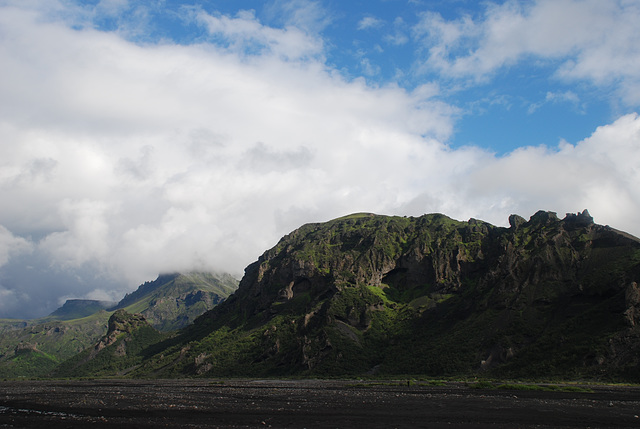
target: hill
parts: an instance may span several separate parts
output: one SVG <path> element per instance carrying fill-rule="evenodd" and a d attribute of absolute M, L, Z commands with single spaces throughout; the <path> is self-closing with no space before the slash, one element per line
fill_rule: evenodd
<path fill-rule="evenodd" d="M 53 372 L 54 377 L 80 377 L 87 376 L 98 377 L 108 375 L 124 375 L 132 369 L 136 367 L 143 358 L 148 347 L 161 341 L 166 338 L 168 334 L 162 334 L 151 326 L 141 314 L 130 314 L 120 308 L 109 317 L 107 332 L 96 344 L 62 363 Z"/>
<path fill-rule="evenodd" d="M 118 304 L 99 301 L 83 300 L 69 300 L 61 307 L 47 317 L 30 320 L 0 320 L 0 378 L 33 377 L 44 376 L 63 361 L 94 345 L 107 330 L 109 317 L 118 309 L 123 309 L 130 313 L 140 313 L 146 317 L 156 329 L 166 332 L 186 326 L 197 317 L 227 298 L 237 286 L 237 281 L 227 274 L 200 273 L 160 275 L 155 281 L 142 284 L 132 293 L 126 296 Z"/>
<path fill-rule="evenodd" d="M 512 214 L 509 228 L 497 227 L 479 220 L 457 221 L 438 213 L 414 218 L 356 214 L 324 223 L 304 225 L 283 238 L 246 269 L 236 294 L 202 316 L 133 372 L 133 376 L 320 376 L 359 375 L 491 376 L 514 378 L 577 378 L 640 381 L 640 288 L 640 240 L 606 226 L 597 225 L 586 211 L 559 219 L 554 212 L 539 211 L 528 220 Z"/>
<path fill-rule="evenodd" d="M 229 274 L 221 274 L 192 272 L 192 273 L 177 273 L 160 275 L 155 281 L 145 283 L 139 286 L 137 290 L 125 296 L 113 309 L 124 309 L 131 314 L 142 314 L 149 323 L 157 329 L 163 331 L 168 331 L 182 328 L 191 323 L 199 316 L 224 300 L 237 289 L 238 281 Z"/>
<path fill-rule="evenodd" d="M 66 358 L 73 356 L 95 342 L 106 331 L 106 324 L 110 314 L 104 309 L 89 316 L 71 320 L 39 319 L 26 321 L 9 325 L 5 325 L 5 329 L 0 336 L 0 378 L 39 377 L 45 375 Z"/>

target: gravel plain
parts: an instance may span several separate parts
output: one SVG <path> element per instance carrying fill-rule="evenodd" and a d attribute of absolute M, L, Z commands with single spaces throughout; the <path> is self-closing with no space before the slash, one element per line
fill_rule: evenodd
<path fill-rule="evenodd" d="M 594 393 L 472 389 L 463 383 L 448 383 L 441 387 L 425 383 L 385 382 L 333 380 L 180 380 L 0 381 L 0 428 L 163 428 L 389 428 L 640 428 L 640 387 L 590 386 Z"/>

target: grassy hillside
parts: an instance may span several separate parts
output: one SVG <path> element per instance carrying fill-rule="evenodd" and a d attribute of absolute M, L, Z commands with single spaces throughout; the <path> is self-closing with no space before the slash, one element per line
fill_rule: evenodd
<path fill-rule="evenodd" d="M 512 215 L 510 228 L 501 228 L 473 219 L 463 223 L 439 214 L 410 218 L 357 214 L 321 224 L 308 224 L 289 234 L 248 267 L 236 293 L 168 343 L 133 373 L 138 376 L 361 376 L 367 375 L 486 376 L 517 378 L 579 378 L 640 381 L 640 287 L 640 240 L 595 223 L 586 212 L 560 219 L 552 212 L 538 212 L 528 220 Z"/>
<path fill-rule="evenodd" d="M 126 296 L 115 308 L 124 309 L 129 313 L 136 313 L 144 315 L 151 325 L 162 331 L 169 331 L 179 329 L 189 324 L 199 316 L 224 300 L 237 289 L 238 281 L 228 274 L 218 274 L 191 272 L 193 273 L 160 275 L 155 281 L 143 284 L 134 292 Z"/>
<path fill-rule="evenodd" d="M 0 378 L 33 377 L 45 376 L 57 365 L 89 347 L 93 346 L 107 330 L 107 323 L 116 308 L 123 308 L 129 313 L 139 313 L 145 315 L 156 328 L 165 332 L 181 328 L 192 322 L 195 318 L 218 304 L 237 288 L 237 281 L 227 274 L 195 273 L 177 274 L 159 276 L 155 281 L 143 284 L 134 293 L 127 295 L 119 304 L 82 300 L 71 300 L 47 317 L 30 320 L 0 320 Z M 103 308 L 116 306 L 107 311 Z"/>
<path fill-rule="evenodd" d="M 54 377 L 81 377 L 88 376 L 95 377 L 119 375 L 125 375 L 139 364 L 146 355 L 149 346 L 156 344 L 167 338 L 168 334 L 161 333 L 155 329 L 140 315 L 132 315 L 121 309 L 113 313 L 108 322 L 109 327 L 106 333 L 95 346 L 90 347 L 59 365 L 53 372 Z"/>
<path fill-rule="evenodd" d="M 36 323 L 21 329 L 4 330 L 0 337 L 0 378 L 31 377 L 38 377 L 46 375 L 51 369 L 64 360 L 80 352 L 94 343 L 106 330 L 109 317 L 111 313 L 103 310 L 92 315 L 78 319 L 66 321 L 53 321 Z"/>

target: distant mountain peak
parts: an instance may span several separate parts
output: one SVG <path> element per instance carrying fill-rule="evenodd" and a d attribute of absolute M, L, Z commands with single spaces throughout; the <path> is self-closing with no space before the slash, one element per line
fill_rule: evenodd
<path fill-rule="evenodd" d="M 116 311 L 119 307 L 132 314 L 141 314 L 153 327 L 163 331 L 170 331 L 182 328 L 202 314 L 227 298 L 237 287 L 237 280 L 226 274 L 198 273 L 172 273 L 160 275 L 154 282 L 147 282 L 119 303 L 93 300 L 71 299 L 49 316 L 39 319 L 20 321 L 0 321 L 0 378 L 27 377 L 38 377 L 46 375 L 59 362 L 70 358 L 88 347 L 94 346 L 107 330 L 111 313 L 115 311 L 112 323 L 117 323 L 122 314 Z M 162 336 L 150 327 L 142 330 L 156 339 Z M 37 350 L 31 354 L 26 344 L 37 345 Z M 119 349 L 123 353 L 125 345 L 130 352 L 132 343 L 128 342 Z M 145 343 L 146 339 L 138 339 L 134 343 Z"/>
<path fill-rule="evenodd" d="M 200 272 L 190 272 L 186 273 L 180 273 L 160 274 L 156 280 L 142 284 L 133 292 L 125 296 L 112 310 L 119 309 L 126 309 L 131 312 L 142 314 L 154 328 L 164 331 L 179 329 L 189 324 L 198 316 L 222 302 L 237 289 L 238 281 L 228 274 Z"/>
<path fill-rule="evenodd" d="M 70 320 L 85 317 L 95 313 L 98 311 L 108 309 L 116 304 L 117 302 L 96 300 L 78 299 L 68 299 L 63 305 L 48 316 L 48 317 L 59 320 Z"/>
<path fill-rule="evenodd" d="M 574 213 L 567 213 L 564 221 L 568 223 L 572 223 L 578 226 L 586 226 L 594 224 L 594 220 L 586 208 L 582 212 Z"/>

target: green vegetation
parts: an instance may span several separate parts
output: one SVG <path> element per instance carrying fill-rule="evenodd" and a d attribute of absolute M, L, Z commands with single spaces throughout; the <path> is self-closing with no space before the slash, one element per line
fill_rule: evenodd
<path fill-rule="evenodd" d="M 356 377 L 408 380 L 408 386 L 429 386 L 451 378 L 545 381 L 541 384 L 477 382 L 473 388 L 583 391 L 581 387 L 561 385 L 560 381 L 574 379 L 608 382 L 617 381 L 640 383 L 640 241 L 589 221 L 585 216 L 560 220 L 553 213 L 538 212 L 528 221 L 513 218 L 512 228 L 499 228 L 474 219 L 462 223 L 437 213 L 414 218 L 356 214 L 321 224 L 307 224 L 289 234 L 247 268 L 239 290 L 185 328 L 168 336 L 144 327 L 128 332 L 98 352 L 89 350 L 60 365 L 60 373 L 71 374 L 79 368 L 86 375 L 145 377 Z M 165 305 L 173 287 L 185 291 L 185 284 L 197 279 L 168 275 L 146 284 L 119 305 L 128 311 L 146 313 L 156 327 L 183 311 L 190 302 L 203 302 L 204 291 L 182 294 L 185 307 Z"/>
<path fill-rule="evenodd" d="M 13 329 L 4 331 L 0 337 L 0 377 L 5 378 L 30 377 L 41 377 L 46 375 L 60 362 L 75 355 L 93 344 L 106 330 L 110 313 L 103 310 L 90 316 L 73 320 L 38 323 L 22 328 Z"/>
<path fill-rule="evenodd" d="M 141 316 L 135 316 L 118 309 L 109 319 L 109 330 L 96 347 L 86 349 L 81 353 L 65 361 L 52 372 L 55 377 L 101 377 L 117 375 L 124 375 L 136 367 L 147 355 L 149 348 L 167 338 L 167 334 L 161 333 L 148 324 Z"/>
<path fill-rule="evenodd" d="M 172 340 L 134 371 L 134 376 L 361 376 L 390 377 L 412 375 L 434 377 L 483 375 L 516 379 L 549 379 L 640 380 L 638 357 L 623 360 L 614 356 L 639 356 L 635 330 L 629 331 L 626 290 L 631 281 L 640 277 L 640 242 L 591 223 L 566 223 L 551 214 L 541 212 L 511 228 L 499 228 L 480 221 L 459 222 L 438 213 L 417 218 L 391 217 L 360 213 L 321 224 L 307 224 L 289 234 L 247 269 L 242 290 Z"/>
<path fill-rule="evenodd" d="M 45 320 L 69 320 L 80 319 L 94 314 L 102 310 L 106 310 L 116 305 L 117 302 L 88 300 L 68 300 L 64 305 L 49 315 Z"/>
<path fill-rule="evenodd" d="M 509 390 L 532 391 L 554 391 L 563 392 L 586 393 L 593 393 L 593 390 L 585 387 L 568 385 L 546 384 L 506 383 L 495 383 L 487 381 L 481 381 L 469 385 L 470 388 L 478 389 L 497 390 Z"/>
<path fill-rule="evenodd" d="M 132 314 L 141 313 L 156 329 L 163 331 L 170 331 L 182 328 L 193 322 L 196 318 L 224 300 L 236 290 L 238 284 L 237 280 L 227 274 L 217 275 L 219 274 L 193 272 L 184 274 L 173 274 L 161 275 L 154 281 L 143 284 L 134 292 L 126 296 L 115 308 L 121 308 Z"/>
<path fill-rule="evenodd" d="M 123 308 L 130 313 L 139 313 L 148 318 L 156 328 L 166 332 L 182 328 L 229 296 L 237 287 L 237 281 L 230 276 L 206 273 L 160 275 L 156 281 L 143 284 L 133 293 L 124 298 L 119 304 L 85 300 L 71 300 L 49 316 L 39 319 L 23 321 L 17 320 L 0 320 L 0 377 L 5 378 L 32 377 L 43 377 L 50 373 L 55 366 L 88 348 L 93 346 L 107 330 L 107 322 L 114 311 L 113 307 Z M 17 350 L 31 350 L 30 354 L 18 354 Z"/>
<path fill-rule="evenodd" d="M 3 364 L 0 368 L 0 378 L 5 379 L 10 378 L 14 378 L 17 373 L 22 377 L 27 378 L 33 378 L 40 377 L 45 374 L 54 369 L 60 362 L 56 357 L 49 354 L 38 351 L 24 351 L 17 353 L 9 359 L 4 360 Z"/>

